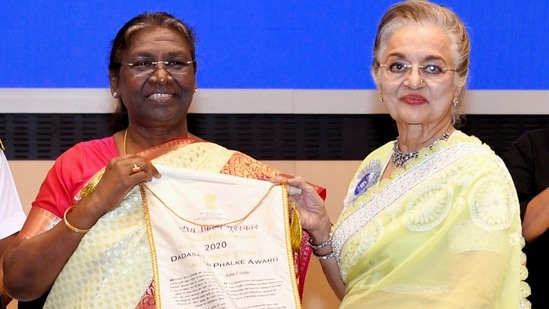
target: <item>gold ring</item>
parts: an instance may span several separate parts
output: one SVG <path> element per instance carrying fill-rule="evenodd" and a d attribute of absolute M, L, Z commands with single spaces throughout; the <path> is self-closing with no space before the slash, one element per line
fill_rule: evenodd
<path fill-rule="evenodd" d="M 141 172 L 141 168 L 134 163 L 133 166 L 132 170 L 132 174 L 135 174 Z"/>

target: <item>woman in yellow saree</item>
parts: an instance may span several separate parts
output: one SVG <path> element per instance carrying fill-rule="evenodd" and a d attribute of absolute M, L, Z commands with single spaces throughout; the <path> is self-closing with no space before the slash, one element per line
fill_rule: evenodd
<path fill-rule="evenodd" d="M 139 203 L 127 197 L 138 184 L 160 178 L 156 164 L 173 167 L 264 180 L 279 172 L 238 151 L 233 151 L 191 135 L 187 129 L 186 116 L 196 89 L 196 68 L 194 35 L 184 23 L 168 13 L 145 13 L 134 18 L 122 27 L 113 41 L 109 67 L 111 94 L 121 102 L 114 118 L 113 136 L 79 143 L 58 158 L 42 185 L 24 226 L 15 243 L 7 253 L 4 264 L 6 291 L 20 301 L 20 307 L 25 307 L 25 301 L 36 299 L 50 290 L 58 278 L 63 277 L 64 286 L 75 289 L 68 294 L 52 289 L 55 295 L 45 305 L 51 308 L 81 307 L 114 308 L 156 308 L 154 283 L 151 268 L 152 263 L 142 211 L 135 207 Z M 308 245 L 299 245 L 293 253 L 296 279 L 301 293 L 310 254 Z M 59 276 L 69 261 L 77 270 L 79 265 L 88 265 L 89 274 L 77 272 Z M 98 224 L 104 229 L 83 237 Z M 93 277 L 96 281 L 92 284 L 86 280 Z M 79 248 L 81 243 L 86 243 L 85 249 Z"/>
<path fill-rule="evenodd" d="M 380 22 L 374 46 L 372 71 L 379 93 L 379 99 L 396 122 L 398 138 L 371 152 L 363 161 L 350 184 L 342 212 L 332 228 L 326 216 L 309 217 L 308 228 L 315 254 L 320 260 L 326 277 L 345 309 L 382 308 L 392 309 L 459 308 L 528 308 L 529 287 L 524 281 L 527 275 L 521 231 L 519 205 L 512 180 L 501 159 L 476 137 L 468 136 L 455 128 L 459 121 L 458 109 L 463 97 L 469 66 L 470 43 L 464 24 L 451 9 L 425 1 L 405 1 L 396 4 L 387 11 Z M 309 212 L 325 213 L 323 203 L 313 190 L 298 179 L 293 179 L 288 182 L 303 189 L 304 194 L 296 198 L 299 205 Z"/>

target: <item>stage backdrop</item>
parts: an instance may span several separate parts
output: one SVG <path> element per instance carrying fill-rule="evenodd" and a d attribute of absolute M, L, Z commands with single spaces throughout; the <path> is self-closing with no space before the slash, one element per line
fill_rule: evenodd
<path fill-rule="evenodd" d="M 270 163 L 291 174 L 299 175 L 328 188 L 329 210 L 334 221 L 339 212 L 347 183 L 358 165 L 360 159 L 380 143 L 394 137 L 380 107 L 369 72 L 372 44 L 378 22 L 384 10 L 396 1 L 376 0 L 123 0 L 74 1 L 70 0 L 0 0 L 0 129 L 9 157 L 23 160 L 10 162 L 22 197 L 28 207 L 45 173 L 59 153 L 80 140 L 94 138 L 107 133 L 101 121 L 115 104 L 108 91 L 107 62 L 110 41 L 125 21 L 142 12 L 163 10 L 174 14 L 193 26 L 197 34 L 198 90 L 191 111 L 198 114 L 197 126 L 212 134 L 202 136 L 264 159 L 277 160 Z M 469 27 L 472 43 L 472 54 L 468 96 L 463 112 L 475 115 L 468 130 L 502 149 L 508 142 L 526 129 L 549 123 L 546 117 L 530 114 L 549 114 L 549 35 L 549 0 L 514 0 L 492 1 L 443 0 L 439 2 L 454 9 Z M 306 284 L 304 308 L 325 309 L 336 308 L 339 303 L 323 277 L 319 263 L 313 260 Z M 259 127 L 251 138 L 250 123 Z M 273 148 L 282 150 L 273 156 Z"/>
<path fill-rule="evenodd" d="M 308 0 L 300 1 L 278 0 L 223 1 L 219 0 L 193 1 L 171 0 L 72 1 L 64 0 L 50 1 L 29 0 L 25 1 L 3 1 L 0 5 L 0 69 L 0 88 L 108 88 L 106 65 L 110 41 L 123 23 L 138 13 L 161 10 L 171 12 L 191 25 L 197 31 L 198 84 L 199 88 L 260 89 L 374 89 L 369 72 L 372 43 L 378 22 L 384 10 L 395 1 L 369 0 Z M 472 61 L 469 88 L 473 90 L 549 90 L 549 18 L 549 0 L 519 1 L 474 1 L 448 0 L 439 2 L 452 8 L 461 16 L 469 28 L 472 40 Z"/>

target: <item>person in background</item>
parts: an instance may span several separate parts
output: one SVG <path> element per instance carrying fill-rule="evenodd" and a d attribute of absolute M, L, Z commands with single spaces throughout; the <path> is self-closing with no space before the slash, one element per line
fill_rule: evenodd
<path fill-rule="evenodd" d="M 26 216 L 23 210 L 19 196 L 6 158 L 4 153 L 5 147 L 0 139 L 0 266 L 3 259 L 4 253 L 11 242 L 24 223 Z M 9 296 L 4 293 L 3 282 L 3 273 L 1 267 L 0 268 L 0 309 L 4 309 L 11 300 Z"/>
<path fill-rule="evenodd" d="M 288 183 L 303 190 L 302 195 L 294 197 L 302 212 L 303 228 L 310 234 L 311 245 L 335 294 L 341 299 L 341 309 L 386 308 L 490 308 L 507 309 L 528 308 L 528 286 L 524 281 L 526 275 L 518 200 L 512 180 L 503 162 L 485 143 L 456 129 L 460 119 L 458 109 L 462 101 L 469 71 L 470 41 L 465 25 L 450 8 L 427 1 L 412 1 L 398 2 L 388 9 L 379 23 L 374 45 L 371 71 L 379 93 L 379 99 L 396 123 L 399 137 L 368 154 L 350 183 L 341 214 L 332 227 L 321 198 L 300 178 L 289 179 Z"/>
<path fill-rule="evenodd" d="M 505 154 L 504 159 L 512 177 L 517 191 L 521 209 L 523 235 L 526 241 L 525 251 L 527 258 L 528 277 L 527 281 L 531 288 L 530 302 L 534 308 L 549 308 L 549 297 L 547 281 L 549 277 L 549 253 L 547 249 L 549 244 L 549 129 L 528 130 L 510 145 L 511 146 Z"/>
<path fill-rule="evenodd" d="M 119 100 L 118 110 L 113 115 L 113 136 L 79 143 L 61 155 L 48 173 L 33 204 L 26 222 L 4 260 L 5 285 L 10 294 L 24 303 L 47 294 L 46 306 L 55 306 L 63 308 L 97 306 L 108 303 L 117 308 L 129 308 L 124 302 L 134 308 L 156 308 L 154 277 L 152 271 L 142 271 L 153 262 L 147 243 L 147 233 L 143 227 L 143 211 L 133 198 L 124 198 L 130 193 L 135 195 L 137 185 L 161 176 L 155 166 L 156 162 L 173 167 L 265 180 L 279 171 L 244 154 L 201 139 L 188 131 L 186 117 L 197 88 L 196 75 L 195 36 L 187 25 L 172 15 L 162 12 L 141 14 L 124 24 L 113 40 L 109 66 L 110 89 L 113 97 Z M 297 282 L 302 290 L 311 249 L 306 245 L 306 234 L 302 246 L 294 252 Z M 81 278 L 81 273 L 65 273 L 80 263 L 91 271 Z M 95 265 L 104 265 L 108 262 L 107 271 L 103 273 Z M 115 284 L 123 284 L 123 288 L 115 289 L 110 287 Z M 75 278 L 79 278 L 74 285 L 65 283 Z M 92 260 L 95 255 L 106 259 Z M 42 305 L 34 303 L 34 309 Z"/>

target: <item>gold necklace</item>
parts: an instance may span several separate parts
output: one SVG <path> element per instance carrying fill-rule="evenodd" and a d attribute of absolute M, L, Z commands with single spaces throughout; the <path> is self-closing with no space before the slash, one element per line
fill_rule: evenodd
<path fill-rule="evenodd" d="M 124 134 L 123 141 L 123 155 L 126 155 L 127 153 L 127 136 L 128 130 L 126 129 Z"/>

